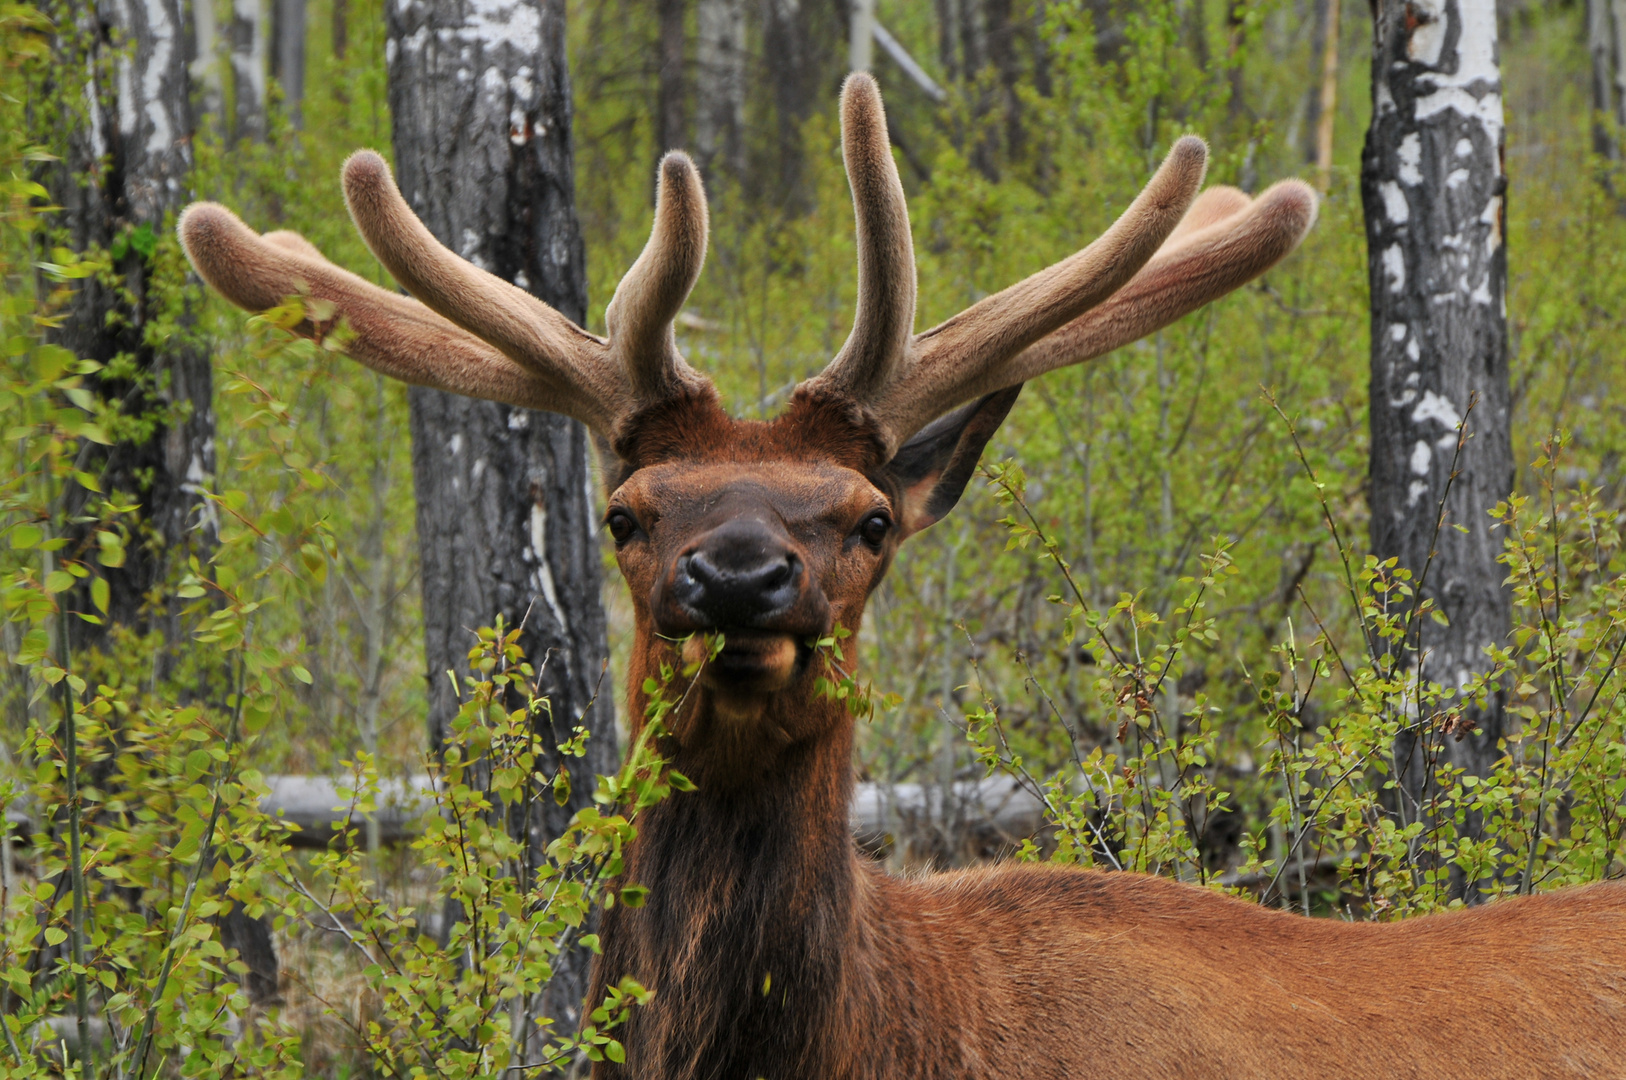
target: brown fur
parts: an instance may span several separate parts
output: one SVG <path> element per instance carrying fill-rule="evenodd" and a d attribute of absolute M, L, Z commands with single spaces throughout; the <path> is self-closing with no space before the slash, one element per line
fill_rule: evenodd
<path fill-rule="evenodd" d="M 1133 875 L 1018 866 L 903 881 L 860 860 L 847 831 L 854 721 L 842 705 L 813 694 L 829 662 L 854 670 L 854 637 L 827 659 L 808 644 L 838 624 L 855 631 L 901 540 L 951 509 L 1023 380 L 1129 343 L 1254 277 L 1291 251 L 1314 221 L 1315 195 L 1291 180 L 1256 199 L 1219 187 L 1194 201 L 1206 154 L 1198 140 L 1181 140 L 1144 193 L 1100 242 L 921 336 L 909 337 L 915 293 L 906 214 L 874 82 L 855 75 L 843 95 L 844 142 L 860 227 L 860 308 L 851 340 L 829 372 L 801 387 L 779 419 L 735 421 L 676 352 L 670 327 L 705 254 L 705 196 L 686 157 L 664 159 L 652 239 L 615 298 L 608 342 L 579 331 L 534 299 L 453 257 L 412 217 L 377 155 L 359 155 L 346 166 L 346 193 L 358 224 L 381 259 L 429 308 L 346 275 L 291 233 L 258 238 L 225 209 L 202 203 L 183 216 L 180 235 L 201 275 L 236 304 L 263 311 L 296 292 L 330 302 L 355 331 L 345 351 L 392 377 L 577 416 L 618 460 L 608 463 L 619 564 L 633 594 L 636 636 L 628 671 L 634 728 L 641 724 L 644 682 L 675 656 L 677 635 L 721 629 L 727 644 L 687 688 L 663 747 L 699 787 L 648 810 L 628 853 L 628 877 L 651 888 L 646 907 L 607 912 L 595 985 L 631 973 L 656 991 L 625 1027 L 626 1065 L 600 1064 L 599 1076 L 710 1080 L 762 1077 L 1458 1077 L 1626 1077 L 1626 885 L 1611 883 L 1387 926 L 1296 918 L 1189 886 Z M 701 545 L 726 535 L 736 552 L 761 543 L 779 591 L 742 626 L 707 626 L 687 598 Z M 332 332 L 326 317 L 297 328 L 310 337 Z"/>

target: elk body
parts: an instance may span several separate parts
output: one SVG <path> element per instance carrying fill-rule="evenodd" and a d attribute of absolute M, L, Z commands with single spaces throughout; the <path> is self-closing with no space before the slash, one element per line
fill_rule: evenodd
<path fill-rule="evenodd" d="M 1305 185 L 1285 181 L 1255 199 L 1223 186 L 1198 195 L 1207 158 L 1201 141 L 1183 137 L 1120 221 L 1089 247 L 926 332 L 914 334 L 915 277 L 908 219 L 875 83 L 853 75 L 842 92 L 843 141 L 858 227 L 859 301 L 852 336 L 823 373 L 800 386 L 782 416 L 762 422 L 729 418 L 710 384 L 678 355 L 671 325 L 701 269 L 708 221 L 697 171 L 681 153 L 662 160 L 653 235 L 608 306 L 606 339 L 584 332 L 532 297 L 440 247 L 411 213 L 377 155 L 358 153 L 344 167 L 349 210 L 373 251 L 416 300 L 383 291 L 331 265 L 295 234 L 256 235 L 220 206 L 197 204 L 181 220 L 181 238 L 200 275 L 234 303 L 261 312 L 297 293 L 323 300 L 348 323 L 347 353 L 396 379 L 574 416 L 596 433 L 609 485 L 607 524 L 635 605 L 636 638 L 628 674 L 633 725 L 643 716 L 643 685 L 686 635 L 721 630 L 725 643 L 669 722 L 668 755 L 698 786 L 647 811 L 629 855 L 628 877 L 650 888 L 644 908 L 616 907 L 604 917 L 598 987 L 630 973 L 656 992 L 624 1028 L 625 1065 L 600 1064 L 600 1075 L 658 1078 L 851 1077 L 1626 1077 L 1626 884 L 1604 884 L 1385 926 L 1302 919 L 1159 878 L 1024 866 L 898 879 L 860 859 L 848 834 L 854 722 L 841 703 L 815 697 L 811 639 L 861 624 L 865 604 L 901 542 L 949 512 L 1024 381 L 1136 340 L 1253 278 L 1290 252 L 1312 224 L 1317 203 Z M 333 324 L 307 321 L 298 332 L 320 337 Z M 851 636 L 840 645 L 849 671 L 857 658 Z"/>

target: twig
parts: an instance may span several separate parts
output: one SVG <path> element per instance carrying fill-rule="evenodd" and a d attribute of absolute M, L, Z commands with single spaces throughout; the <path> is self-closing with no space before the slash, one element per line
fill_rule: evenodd
<path fill-rule="evenodd" d="M 183 896 L 180 912 L 165 951 L 158 978 L 145 1014 L 138 1043 L 134 1068 L 130 1074 L 137 1080 L 143 1080 L 145 1060 L 151 1046 L 155 1017 L 171 972 L 177 949 L 186 929 L 192 901 L 205 866 L 211 859 L 214 832 L 223 810 L 225 778 L 229 775 L 243 707 L 246 669 L 246 653 L 252 637 L 252 620 L 239 647 L 235 703 L 225 745 L 226 758 L 221 773 L 217 774 L 210 816 L 201 837 L 193 871 Z"/>

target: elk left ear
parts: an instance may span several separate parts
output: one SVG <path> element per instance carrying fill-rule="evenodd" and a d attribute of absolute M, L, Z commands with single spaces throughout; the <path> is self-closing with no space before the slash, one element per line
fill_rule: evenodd
<path fill-rule="evenodd" d="M 1022 388 L 1020 384 L 987 395 L 939 418 L 909 439 L 880 471 L 900 494 L 901 529 L 904 539 L 920 531 L 946 516 L 959 501 L 978 463 L 981 453 L 1009 412 Z"/>

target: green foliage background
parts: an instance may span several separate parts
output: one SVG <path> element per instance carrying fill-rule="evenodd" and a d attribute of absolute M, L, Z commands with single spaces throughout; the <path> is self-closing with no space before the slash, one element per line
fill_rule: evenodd
<path fill-rule="evenodd" d="M 869 609 L 861 674 L 878 693 L 863 723 L 858 766 L 866 780 L 943 782 L 1008 767 L 1043 792 L 1055 827 L 1022 855 L 1121 865 L 1255 889 L 1269 902 L 1378 918 L 1447 904 L 1451 868 L 1498 894 L 1622 873 L 1623 715 L 1614 669 L 1626 625 L 1619 532 L 1626 433 L 1615 398 L 1626 341 L 1626 218 L 1592 140 L 1582 4 L 1518 5 L 1502 27 L 1508 133 L 1510 291 L 1518 497 L 1502 514 L 1520 623 L 1501 668 L 1522 722 L 1495 777 L 1436 776 L 1432 821 L 1404 821 L 1386 794 L 1394 733 L 1410 725 L 1447 739 L 1451 704 L 1385 664 L 1381 642 L 1406 630 L 1392 600 L 1409 582 L 1365 558 L 1367 263 L 1356 179 L 1367 108 L 1368 24 L 1357 11 L 1344 20 L 1335 167 L 1317 227 L 1298 254 L 1260 281 L 1143 343 L 1029 386 L 956 514 L 910 543 Z M 50 85 L 49 27 L 30 4 L 0 7 L 3 384 L 4 717 L 8 806 L 25 808 L 39 837 L 34 873 L 6 883 L 6 1036 L 38 1043 L 45 1019 L 73 1016 L 77 982 L 89 979 L 128 1066 L 146 1024 L 167 1070 L 406 1075 L 427 1060 L 465 1076 L 497 1069 L 494 997 L 475 1018 L 413 996 L 452 970 L 430 951 L 354 1008 L 331 1002 L 379 973 L 309 929 L 322 908 L 297 892 L 320 881 L 354 911 L 387 902 L 429 912 L 450 850 L 442 840 L 376 864 L 353 852 L 325 863 L 290 856 L 254 804 L 265 774 L 357 771 L 362 780 L 426 770 L 412 493 L 403 389 L 187 284 L 171 230 L 140 238 L 194 329 L 215 359 L 222 543 L 216 562 L 173 582 L 194 642 L 229 657 L 236 692 L 215 706 L 143 677 L 164 642 L 121 638 L 115 656 L 64 656 L 62 600 L 143 534 L 117 492 L 103 493 L 92 552 L 64 551 L 60 501 L 78 440 L 104 438 L 112 421 L 85 390 L 98 373 L 48 340 L 72 281 L 107 271 L 107 253 L 60 251 L 40 179 L 62 155 L 62 131 L 38 120 L 74 104 Z M 1127 204 L 1176 135 L 1194 130 L 1212 143 L 1211 181 L 1255 187 L 1308 170 L 1300 150 L 1312 53 L 1306 4 L 1257 0 L 1231 25 L 1215 0 L 1124 4 L 1122 55 L 1098 57 L 1088 3 L 1045 4 L 1046 78 L 1017 85 L 1025 139 L 1012 141 L 992 70 L 955 83 L 939 71 L 930 5 L 881 0 L 878 16 L 950 91 L 937 106 L 882 60 L 877 70 L 908 151 L 900 156 L 919 259 L 922 327 L 1088 243 Z M 739 414 L 766 413 L 837 350 L 851 322 L 855 256 L 831 80 L 802 133 L 803 189 L 795 200 L 768 184 L 773 104 L 751 98 L 748 180 L 714 182 L 712 253 L 679 341 Z M 311 0 L 303 130 L 276 111 L 266 142 L 230 145 L 213 116 L 198 124 L 196 196 L 228 202 L 255 228 L 297 228 L 339 264 L 388 285 L 344 215 L 337 168 L 355 147 L 389 148 L 381 0 L 348 0 L 349 50 L 333 56 L 330 0 Z M 655 12 L 634 0 L 576 0 L 569 6 L 579 207 L 589 247 L 591 329 L 647 234 L 654 160 Z M 209 919 L 227 896 L 279 914 L 285 963 L 298 972 L 288 1007 L 241 1039 L 246 1008 Z M 67 714 L 94 780 L 84 789 L 91 961 L 36 979 L 29 965 L 82 922 L 67 889 Z M 580 911 L 597 899 L 626 786 L 609 786 L 605 821 L 582 833 Z M 950 864 L 976 856 L 947 832 L 897 837 L 893 862 Z M 489 848 L 475 882 L 497 911 L 521 903 Z M 404 949 L 413 937 L 399 912 L 371 908 L 356 916 Z M 614 573 L 605 599 L 624 650 L 630 610 Z M 440 1025 L 431 1051 L 401 1041 L 427 1007 Z M 489 678 L 516 662 L 488 635 Z M 0 1073 L 31 1071 L 19 1053 Z"/>

